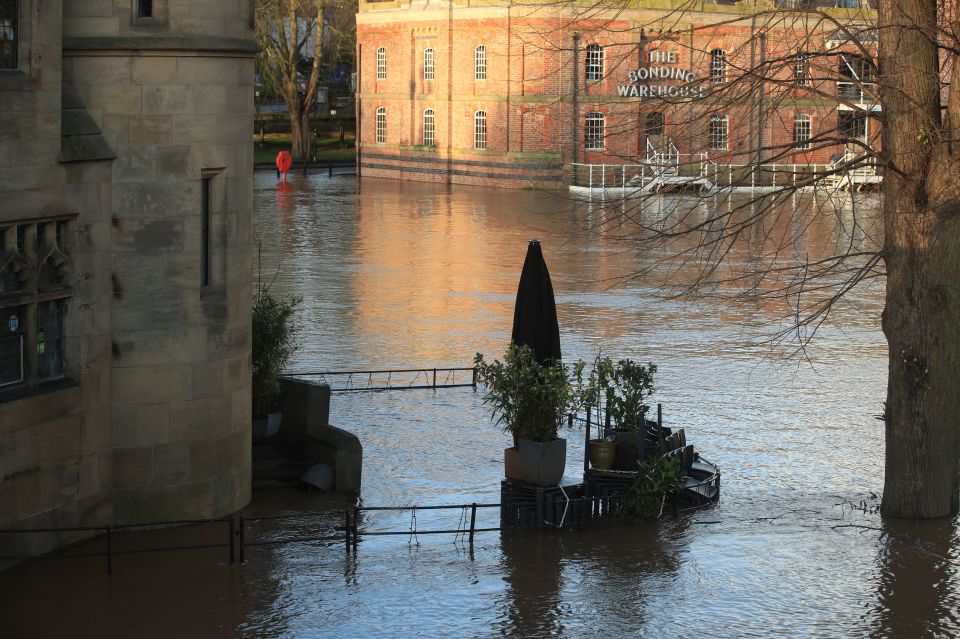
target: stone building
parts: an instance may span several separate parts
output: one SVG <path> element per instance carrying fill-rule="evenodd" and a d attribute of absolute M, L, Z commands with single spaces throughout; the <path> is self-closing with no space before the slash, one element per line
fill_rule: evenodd
<path fill-rule="evenodd" d="M 0 528 L 81 526 L 219 516 L 245 506 L 250 496 L 250 213 L 252 205 L 253 3 L 249 0 L 0 0 L 0 469 Z M 40 551 L 71 536 L 7 536 L 0 539 L 1 555 Z"/>
<path fill-rule="evenodd" d="M 858 0 L 744 0 L 694 4 L 673 0 L 634 0 L 628 3 L 556 2 L 361 0 L 358 16 L 358 142 L 360 171 L 368 176 L 508 186 L 562 186 L 573 163 L 626 164 L 670 152 L 726 164 L 774 163 L 806 166 L 827 164 L 845 151 L 835 139 L 845 136 L 876 144 L 875 95 L 870 62 L 860 57 L 836 25 L 844 24 L 871 48 L 876 13 Z"/>

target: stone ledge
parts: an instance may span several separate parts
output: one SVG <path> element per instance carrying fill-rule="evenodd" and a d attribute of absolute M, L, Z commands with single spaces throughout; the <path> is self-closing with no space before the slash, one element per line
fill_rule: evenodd
<path fill-rule="evenodd" d="M 74 52 L 117 51 L 139 52 L 144 51 L 179 51 L 256 54 L 260 49 L 255 41 L 241 38 L 198 36 L 176 37 L 132 36 L 130 37 L 72 37 L 64 38 L 63 49 L 65 55 Z"/>

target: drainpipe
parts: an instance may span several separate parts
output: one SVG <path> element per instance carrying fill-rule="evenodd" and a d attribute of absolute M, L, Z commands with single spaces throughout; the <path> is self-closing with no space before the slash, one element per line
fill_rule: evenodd
<path fill-rule="evenodd" d="M 573 74 L 572 97 L 572 128 L 573 150 L 573 163 L 579 162 L 579 103 L 578 99 L 579 85 L 578 51 L 580 38 L 580 34 L 574 31 L 573 38 L 573 63 L 572 68 Z"/>

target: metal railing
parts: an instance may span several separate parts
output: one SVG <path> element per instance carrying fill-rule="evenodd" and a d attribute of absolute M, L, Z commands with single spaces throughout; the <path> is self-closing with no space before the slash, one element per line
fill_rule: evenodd
<path fill-rule="evenodd" d="M 339 371 L 289 371 L 282 375 L 286 377 L 309 377 L 321 383 L 329 383 L 331 392 L 348 392 L 398 390 L 433 389 L 475 387 L 477 383 L 475 367 L 437 367 L 436 368 Z"/>

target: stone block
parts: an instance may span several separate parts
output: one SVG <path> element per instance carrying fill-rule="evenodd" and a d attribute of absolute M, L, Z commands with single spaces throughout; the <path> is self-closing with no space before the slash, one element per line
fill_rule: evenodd
<path fill-rule="evenodd" d="M 99 84 L 95 83 L 88 85 L 78 85 L 77 88 L 87 104 L 88 112 L 94 109 L 101 109 L 104 115 L 109 114 L 124 114 L 129 115 L 142 113 L 144 96 L 141 87 L 127 83 L 123 84 Z"/>
<path fill-rule="evenodd" d="M 154 115 L 189 114 L 193 108 L 193 98 L 191 86 L 182 85 L 161 85 L 157 86 L 143 86 L 142 91 L 142 113 Z"/>
<path fill-rule="evenodd" d="M 100 451 L 106 450 L 112 447 L 112 428 L 111 409 L 108 404 L 94 408 L 89 408 L 82 414 L 81 431 L 81 454 L 88 455 Z"/>
<path fill-rule="evenodd" d="M 13 475 L 33 469 L 38 466 L 34 449 L 33 428 L 22 428 L 21 429 L 0 435 L 0 484 L 8 481 Z"/>
<path fill-rule="evenodd" d="M 162 86 L 172 83 L 177 67 L 177 59 L 171 57 L 143 56 L 134 59 L 132 63 L 131 78 L 134 83 L 142 85 Z"/>
<path fill-rule="evenodd" d="M 168 218 L 129 218 L 117 221 L 114 227 L 114 244 L 118 252 L 142 255 L 148 254 L 155 255 L 160 252 L 170 251 L 179 254 L 184 250 L 183 237 L 183 229 L 184 219 L 179 217 Z"/>
<path fill-rule="evenodd" d="M 186 215 L 195 212 L 201 197 L 199 180 L 174 184 L 144 181 L 144 176 L 135 180 L 131 179 L 123 184 L 116 184 L 114 188 L 113 209 L 118 218 L 145 217 L 165 217 L 171 215 Z"/>
<path fill-rule="evenodd" d="M 112 427 L 113 446 L 120 448 L 152 446 L 169 442 L 169 423 L 170 413 L 169 404 L 165 403 L 156 404 L 114 404 L 112 411 Z"/>
<path fill-rule="evenodd" d="M 196 172 L 191 161 L 190 146 L 181 142 L 191 142 L 191 140 L 180 140 L 181 144 L 157 147 L 154 154 L 154 173 L 157 179 L 174 179 L 187 180 L 196 179 Z M 177 134 L 173 133 L 172 138 L 176 142 Z M 195 210 L 199 210 L 199 201 Z"/>
<path fill-rule="evenodd" d="M 176 79 L 180 84 L 204 86 L 222 85 L 226 84 L 231 85 L 235 83 L 238 73 L 238 63 L 236 59 L 227 58 L 184 56 L 177 59 L 177 72 Z"/>
<path fill-rule="evenodd" d="M 121 149 L 132 143 L 129 134 L 129 124 L 131 117 L 125 114 L 107 114 L 102 116 L 100 126 L 103 136 L 114 150 Z"/>
<path fill-rule="evenodd" d="M 114 490 L 114 513 L 116 523 L 144 523 L 158 521 L 210 517 L 228 513 L 216 513 L 213 507 L 213 481 L 205 481 L 167 486 L 159 486 L 141 490 L 119 489 Z"/>
<path fill-rule="evenodd" d="M 115 361 L 120 366 L 145 366 L 159 363 L 172 364 L 189 364 L 195 362 L 198 354 L 206 345 L 206 330 L 201 327 L 184 328 L 179 331 L 138 330 L 114 332 L 113 342 L 116 347 Z"/>
<path fill-rule="evenodd" d="M 224 113 L 229 112 L 227 100 L 227 87 L 221 84 L 215 84 L 211 85 L 194 85 L 192 89 L 193 97 L 193 103 L 192 107 L 195 114 L 211 114 L 220 115 Z"/>
<path fill-rule="evenodd" d="M 62 468 L 52 467 L 39 470 L 19 476 L 14 480 L 17 486 L 18 518 L 28 517 L 54 508 L 60 504 L 61 497 L 60 492 L 62 473 Z"/>
<path fill-rule="evenodd" d="M 1 527 L 17 519 L 19 515 L 18 510 L 17 492 L 16 481 L 0 481 L 0 527 Z"/>
<path fill-rule="evenodd" d="M 72 69 L 67 80 L 73 82 L 75 86 L 99 84 L 129 85 L 131 78 L 131 71 L 132 63 L 131 58 L 122 56 L 99 56 L 95 57 L 80 57 L 73 60 Z"/>
<path fill-rule="evenodd" d="M 115 448 L 113 454 L 113 489 L 132 489 L 149 487 L 153 481 L 153 447 L 141 447 L 139 448 Z"/>
<path fill-rule="evenodd" d="M 5 403 L 0 411 L 0 434 L 22 429 L 26 426 L 40 424 L 49 421 L 54 421 L 64 416 L 76 413 L 81 399 L 81 390 L 77 387 L 72 387 L 40 394 L 12 402 Z"/>
<path fill-rule="evenodd" d="M 224 390 L 224 374 L 227 363 L 221 360 L 211 362 L 207 362 L 194 365 L 192 369 L 191 399 L 200 399 L 223 395 Z"/>
<path fill-rule="evenodd" d="M 79 490 L 80 474 L 80 462 L 63 465 L 62 469 L 61 484 L 61 498 L 68 499 L 76 497 Z"/>
<path fill-rule="evenodd" d="M 33 447 L 36 460 L 41 467 L 51 467 L 69 461 L 75 461 L 79 459 L 82 450 L 81 435 L 81 417 L 80 414 L 53 421 L 44 422 L 33 429 Z"/>
<path fill-rule="evenodd" d="M 160 145 L 165 145 L 171 143 L 171 121 L 169 116 L 136 116 L 129 118 L 129 144 Z"/>
<path fill-rule="evenodd" d="M 228 407 L 228 402 L 226 398 L 220 396 L 209 398 L 175 403 L 171 406 L 170 427 L 170 443 L 182 442 L 187 443 L 202 442 L 222 435 L 230 430 Z"/>
<path fill-rule="evenodd" d="M 153 367 L 116 367 L 112 376 L 112 396 L 115 404 L 130 404 L 139 405 L 182 400 L 189 396 L 189 368 L 185 366 L 155 366 Z"/>
<path fill-rule="evenodd" d="M 183 483 L 188 479 L 190 468 L 190 446 L 185 444 L 166 444 L 154 448 L 154 476 L 153 481 L 155 486 L 162 486 Z"/>
<path fill-rule="evenodd" d="M 78 498 L 85 499 L 99 494 L 103 489 L 104 484 L 101 482 L 100 469 L 100 454 L 93 454 L 83 457 L 79 465 L 79 481 L 77 493 Z"/>
<path fill-rule="evenodd" d="M 220 437 L 213 439 L 208 439 L 190 444 L 189 464 L 189 471 L 188 480 L 200 480 L 217 478 L 228 472 L 235 460 L 236 450 L 231 450 L 229 438 Z"/>

